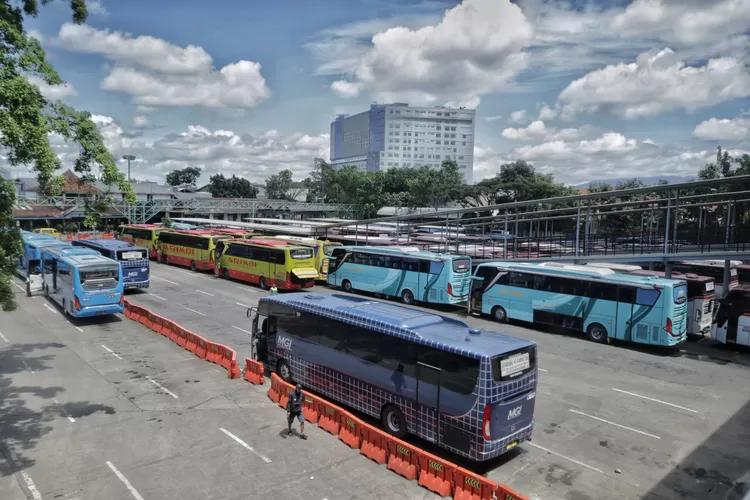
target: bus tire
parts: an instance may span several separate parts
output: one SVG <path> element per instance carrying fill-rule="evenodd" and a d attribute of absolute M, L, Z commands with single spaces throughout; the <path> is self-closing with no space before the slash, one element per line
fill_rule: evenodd
<path fill-rule="evenodd" d="M 412 292 L 407 289 L 402 292 L 401 296 L 401 300 L 403 304 L 409 305 L 413 305 L 415 301 L 414 300 L 414 296 Z"/>
<path fill-rule="evenodd" d="M 166 255 L 162 253 L 160 254 L 157 255 L 157 256 L 162 264 L 166 265 L 168 264 L 168 260 Z"/>
<path fill-rule="evenodd" d="M 196 271 L 196 266 L 195 261 L 191 261 L 190 264 L 190 270 L 194 272 Z"/>
<path fill-rule="evenodd" d="M 276 372 L 285 382 L 289 383 L 293 383 L 292 374 L 291 376 L 291 371 L 287 362 L 283 360 L 279 360 L 277 363 Z"/>
<path fill-rule="evenodd" d="M 388 404 L 383 409 L 381 415 L 381 422 L 386 432 L 399 438 L 405 437 L 407 433 L 407 429 L 406 420 L 402 411 L 396 406 L 392 404 Z"/>
<path fill-rule="evenodd" d="M 63 314 L 66 318 L 69 314 L 67 307 L 67 304 L 65 299 L 62 300 L 62 306 Z"/>
<path fill-rule="evenodd" d="M 586 331 L 586 335 L 589 340 L 593 342 L 600 343 L 606 343 L 608 339 L 608 335 L 607 331 L 605 327 L 599 323 L 591 323 Z"/>
<path fill-rule="evenodd" d="M 225 280 L 229 280 L 230 279 L 229 270 L 226 268 L 224 268 L 222 272 L 223 272 L 223 276 Z"/>
<path fill-rule="evenodd" d="M 31 289 L 30 280 L 27 280 L 26 285 L 26 291 L 27 297 L 31 297 L 32 296 Z"/>
<path fill-rule="evenodd" d="M 346 280 L 343 280 L 341 285 L 343 290 L 344 291 L 348 293 L 352 293 L 353 289 L 352 285 L 350 281 L 345 279 Z"/>
<path fill-rule="evenodd" d="M 265 277 L 261 276 L 259 282 L 259 286 L 262 290 L 266 290 L 268 289 Z"/>
<path fill-rule="evenodd" d="M 507 323 L 507 311 L 501 306 L 495 306 L 492 310 L 491 314 L 493 319 L 500 323 Z"/>

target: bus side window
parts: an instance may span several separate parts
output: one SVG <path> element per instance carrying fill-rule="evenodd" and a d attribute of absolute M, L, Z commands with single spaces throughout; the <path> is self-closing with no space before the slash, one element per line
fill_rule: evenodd
<path fill-rule="evenodd" d="M 349 333 L 347 344 L 347 348 L 350 354 L 355 356 L 363 360 L 373 363 L 378 363 L 380 359 L 378 352 L 378 339 L 381 335 L 361 327 L 348 325 Z"/>
<path fill-rule="evenodd" d="M 378 349 L 380 359 L 379 364 L 384 367 L 395 372 L 401 373 L 405 376 L 416 377 L 416 345 L 405 340 L 385 334 L 380 334 Z"/>
<path fill-rule="evenodd" d="M 422 273 L 429 273 L 430 269 L 430 266 L 431 262 L 426 260 L 419 260 L 419 272 Z"/>
<path fill-rule="evenodd" d="M 430 264 L 429 269 L 429 273 L 437 275 L 441 274 L 441 273 L 444 268 L 445 264 L 442 262 L 436 262 L 432 261 L 434 262 L 429 262 Z"/>
<path fill-rule="evenodd" d="M 408 271 L 417 271 L 418 269 L 418 262 L 416 259 L 404 258 L 402 262 L 402 269 Z"/>
<path fill-rule="evenodd" d="M 325 318 L 321 318 L 320 334 L 319 341 L 321 345 L 340 351 L 345 351 L 347 342 L 349 325 L 338 321 Z"/>
<path fill-rule="evenodd" d="M 631 287 L 623 286 L 618 287 L 618 301 L 625 303 L 635 303 L 635 298 L 636 294 L 635 292 L 635 288 Z"/>
<path fill-rule="evenodd" d="M 638 288 L 636 291 L 636 299 L 635 303 L 638 305 L 653 306 L 655 305 L 660 295 L 661 291 L 654 289 L 646 289 Z"/>

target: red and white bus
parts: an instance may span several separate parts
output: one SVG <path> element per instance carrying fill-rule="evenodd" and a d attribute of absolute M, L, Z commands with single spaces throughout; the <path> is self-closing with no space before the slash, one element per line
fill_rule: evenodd
<path fill-rule="evenodd" d="M 725 344 L 730 344 L 750 346 L 750 286 L 740 286 L 733 289 L 723 298 L 718 301 L 718 307 L 715 315 L 711 333 L 712 338 Z"/>
<path fill-rule="evenodd" d="M 724 261 L 712 260 L 704 261 L 686 261 L 674 262 L 672 270 L 686 274 L 692 274 L 711 277 L 714 281 L 716 297 L 720 298 L 727 294 L 723 287 L 724 271 Z M 730 275 L 729 290 L 739 286 L 738 269 L 739 261 L 730 261 Z"/>

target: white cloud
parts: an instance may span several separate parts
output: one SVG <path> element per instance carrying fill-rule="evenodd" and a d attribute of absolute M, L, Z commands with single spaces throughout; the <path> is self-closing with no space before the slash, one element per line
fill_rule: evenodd
<path fill-rule="evenodd" d="M 63 100 L 67 97 L 78 95 L 75 89 L 70 83 L 64 83 L 61 85 L 48 85 L 44 80 L 34 75 L 28 77 L 29 82 L 37 86 L 44 97 L 48 100 L 53 102 L 59 100 Z"/>
<path fill-rule="evenodd" d="M 39 30 L 34 29 L 30 29 L 26 31 L 26 35 L 31 38 L 35 38 L 36 39 L 41 43 L 45 41 L 45 37 L 43 35 Z"/>
<path fill-rule="evenodd" d="M 720 119 L 712 117 L 708 120 L 704 121 L 697 125 L 693 132 L 693 137 L 701 140 L 714 141 L 737 141 L 750 140 L 750 119 L 741 118 L 729 119 Z"/>
<path fill-rule="evenodd" d="M 500 120 L 504 117 L 500 115 L 494 115 L 496 116 L 492 116 L 484 117 L 484 120 L 488 122 L 492 122 Z"/>
<path fill-rule="evenodd" d="M 539 112 L 538 119 L 544 121 L 554 120 L 558 117 L 560 113 L 559 109 L 548 106 L 546 103 L 541 103 L 541 107 L 539 107 Z"/>
<path fill-rule="evenodd" d="M 87 0 L 86 5 L 87 9 L 90 15 L 91 14 L 103 17 L 107 17 L 109 13 L 100 0 Z"/>
<path fill-rule="evenodd" d="M 511 115 L 510 121 L 514 123 L 525 124 L 523 123 L 528 123 L 528 115 L 527 110 L 524 109 L 512 112 Z"/>
<path fill-rule="evenodd" d="M 150 119 L 148 116 L 142 115 L 135 115 L 133 118 L 133 126 L 136 128 L 146 128 L 150 126 Z"/>
<path fill-rule="evenodd" d="M 506 0 L 464 0 L 461 4 L 447 11 L 439 23 L 415 30 L 405 27 L 394 27 L 373 35 L 371 48 L 364 56 L 360 57 L 350 78 L 334 82 L 330 88 L 344 97 L 353 97 L 366 89 L 384 100 L 407 99 L 414 104 L 433 103 L 442 97 L 459 101 L 476 100 L 482 95 L 502 89 L 526 66 L 527 58 L 523 50 L 532 40 L 532 28 L 519 7 Z"/>
<path fill-rule="evenodd" d="M 579 138 L 585 133 L 583 129 L 569 128 L 558 130 L 552 127 L 547 127 L 543 121 L 538 120 L 531 123 L 526 128 L 507 128 L 502 131 L 502 136 L 509 140 L 524 141 L 547 141 L 570 140 Z"/>
<path fill-rule="evenodd" d="M 564 105 L 563 114 L 569 116 L 578 112 L 607 111 L 627 120 L 654 115 L 676 109 L 692 110 L 711 106 L 728 100 L 750 96 L 750 74 L 746 65 L 735 58 L 723 58 L 711 59 L 702 67 L 687 66 L 670 48 L 655 52 L 647 52 L 640 55 L 634 63 L 621 63 L 593 71 L 570 83 L 559 95 L 559 99 Z"/>
<path fill-rule="evenodd" d="M 180 47 L 151 36 L 137 36 L 104 30 L 98 30 L 90 26 L 66 23 L 61 27 L 57 41 L 62 47 L 75 52 L 98 54 L 115 63 L 101 85 L 103 89 L 131 95 L 137 105 L 153 108 L 164 107 L 251 108 L 269 98 L 270 92 L 262 75 L 260 63 L 244 60 L 228 64 L 217 71 L 213 66 L 213 59 L 202 47 L 192 46 Z"/>

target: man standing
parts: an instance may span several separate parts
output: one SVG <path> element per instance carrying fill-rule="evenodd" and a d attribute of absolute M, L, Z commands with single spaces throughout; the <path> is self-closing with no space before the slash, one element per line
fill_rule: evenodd
<path fill-rule="evenodd" d="M 272 287 L 270 289 L 270 294 L 272 295 L 276 295 L 278 294 L 278 290 L 276 286 L 277 285 L 272 285 Z"/>
<path fill-rule="evenodd" d="M 304 432 L 305 422 L 302 410 L 304 399 L 304 395 L 301 390 L 301 385 L 297 384 L 294 391 L 289 396 L 287 406 L 288 435 L 293 435 L 292 426 L 292 422 L 296 417 L 300 423 L 301 435 L 301 439 L 308 439 Z"/>

